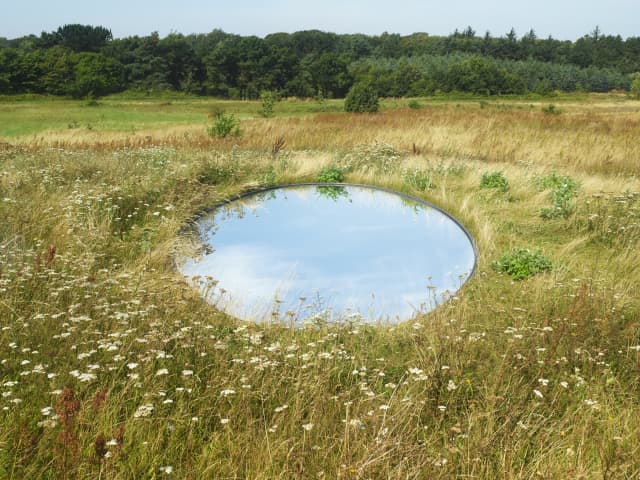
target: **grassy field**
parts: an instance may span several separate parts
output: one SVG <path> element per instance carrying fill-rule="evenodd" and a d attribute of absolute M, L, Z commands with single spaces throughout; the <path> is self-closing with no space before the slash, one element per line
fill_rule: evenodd
<path fill-rule="evenodd" d="M 421 108 L 408 108 L 408 100 L 387 100 L 377 115 L 354 115 L 341 112 L 341 101 L 284 101 L 275 105 L 276 118 L 259 117 L 260 102 L 224 102 L 207 99 L 108 97 L 93 106 L 69 100 L 14 98 L 0 100 L 0 478 L 210 478 L 223 479 L 626 478 L 640 476 L 640 105 L 617 94 L 551 98 L 417 98 Z M 260 186 L 316 180 L 322 168 L 344 168 L 347 182 L 374 184 L 419 196 L 455 214 L 475 236 L 480 254 L 477 274 L 448 304 L 396 326 L 318 324 L 300 329 L 241 322 L 209 307 L 172 267 L 178 232 L 195 214 L 219 200 Z M 518 247 L 541 251 L 553 264 L 552 270 L 519 281 L 492 268 L 492 263 Z M 206 134 L 218 108 L 240 117 L 241 136 L 219 139 Z"/>

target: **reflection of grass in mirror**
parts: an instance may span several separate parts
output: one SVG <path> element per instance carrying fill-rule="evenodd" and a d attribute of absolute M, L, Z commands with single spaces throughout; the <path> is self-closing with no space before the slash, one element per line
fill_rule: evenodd
<path fill-rule="evenodd" d="M 347 191 L 344 187 L 340 186 L 316 186 L 316 191 L 319 195 L 330 199 L 336 202 L 340 198 L 348 198 L 349 196 Z"/>

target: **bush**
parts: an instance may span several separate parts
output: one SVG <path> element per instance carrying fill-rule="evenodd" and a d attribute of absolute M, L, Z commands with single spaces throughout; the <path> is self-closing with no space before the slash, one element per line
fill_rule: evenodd
<path fill-rule="evenodd" d="M 553 171 L 550 175 L 541 179 L 539 183 L 543 189 L 551 189 L 551 198 L 553 206 L 549 208 L 543 208 L 540 213 L 542 219 L 563 218 L 567 218 L 576 209 L 573 200 L 577 195 L 578 187 L 577 182 L 568 176 L 559 175 Z"/>
<path fill-rule="evenodd" d="M 277 94 L 272 91 L 263 91 L 260 96 L 262 104 L 261 109 L 259 112 L 260 115 L 266 118 L 270 118 L 274 116 L 274 108 L 275 104 L 278 100 Z"/>
<path fill-rule="evenodd" d="M 633 74 L 630 89 L 630 94 L 636 99 L 640 99 L 640 72 Z"/>
<path fill-rule="evenodd" d="M 554 105 L 555 104 L 551 104 L 541 109 L 544 114 L 551 115 L 558 115 L 562 113 L 563 112 Z"/>
<path fill-rule="evenodd" d="M 318 181 L 324 183 L 339 183 L 344 181 L 344 174 L 343 170 L 336 166 L 330 166 L 322 169 L 318 176 Z"/>
<path fill-rule="evenodd" d="M 422 107 L 422 106 L 416 99 L 409 101 L 408 106 L 409 108 L 414 109 L 421 109 Z"/>
<path fill-rule="evenodd" d="M 480 184 L 480 188 L 488 188 L 497 189 L 503 192 L 507 192 L 509 189 L 508 181 L 502 172 L 496 171 L 498 172 L 487 172 L 483 173 L 481 179 Z"/>
<path fill-rule="evenodd" d="M 214 124 L 207 130 L 210 137 L 225 138 L 229 136 L 240 136 L 240 121 L 232 114 L 228 114 L 220 111 L 215 114 Z"/>
<path fill-rule="evenodd" d="M 368 112 L 371 113 L 379 111 L 379 100 L 377 91 L 370 85 L 363 83 L 356 83 L 349 91 L 345 100 L 345 111 L 349 112 L 362 113 Z"/>
<path fill-rule="evenodd" d="M 499 272 L 504 272 L 510 275 L 516 280 L 522 280 L 538 273 L 552 270 L 552 261 L 546 257 L 538 250 L 533 251 L 525 248 L 520 248 L 505 254 L 498 260 L 492 263 L 493 269 Z"/>

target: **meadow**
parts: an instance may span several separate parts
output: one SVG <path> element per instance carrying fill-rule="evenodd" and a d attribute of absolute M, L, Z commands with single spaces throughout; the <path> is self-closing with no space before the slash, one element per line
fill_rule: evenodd
<path fill-rule="evenodd" d="M 153 98 L 118 95 L 91 102 L 31 97 L 2 97 L 0 103 L 0 478 L 380 479 L 469 478 L 493 479 L 640 478 L 640 103 L 618 94 L 575 94 L 552 97 L 434 97 L 384 100 L 378 114 L 346 114 L 340 100 L 278 102 L 273 119 L 259 116 L 260 102 L 222 101 L 182 96 Z M 479 254 L 477 274 L 446 304 L 397 325 L 329 324 L 319 319 L 295 331 L 277 321 L 265 325 L 240 321 L 210 307 L 172 266 L 181 228 L 209 205 L 246 191 L 276 184 L 315 181 L 330 168 L 341 169 L 347 182 L 377 185 L 424 198 L 456 216 L 476 238 Z M 494 267 L 517 248 L 538 251 L 551 262 L 552 269 L 520 280 Z M 221 109 L 239 118 L 241 134 L 220 139 L 207 133 Z"/>

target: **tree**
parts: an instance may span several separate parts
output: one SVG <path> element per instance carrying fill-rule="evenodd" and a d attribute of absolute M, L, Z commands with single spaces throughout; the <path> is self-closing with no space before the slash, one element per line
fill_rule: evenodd
<path fill-rule="evenodd" d="M 48 42 L 55 42 L 76 52 L 97 52 L 109 42 L 113 39 L 111 31 L 104 27 L 100 26 L 81 25 L 79 24 L 69 24 L 61 27 L 53 34 L 53 39 L 47 39 Z"/>
<path fill-rule="evenodd" d="M 115 92 L 121 89 L 122 69 L 122 65 L 115 60 L 96 53 L 79 53 L 74 56 L 73 60 L 75 63 L 75 80 L 71 88 L 71 93 L 74 97 L 79 98 L 92 94 L 98 96 Z"/>
<path fill-rule="evenodd" d="M 379 104 L 378 93 L 371 85 L 364 83 L 356 83 L 349 91 L 345 100 L 345 111 L 349 112 L 362 113 L 368 112 L 371 113 L 379 111 Z"/>
<path fill-rule="evenodd" d="M 631 95 L 637 99 L 640 99 L 640 72 L 633 74 L 631 83 L 630 90 Z"/>

